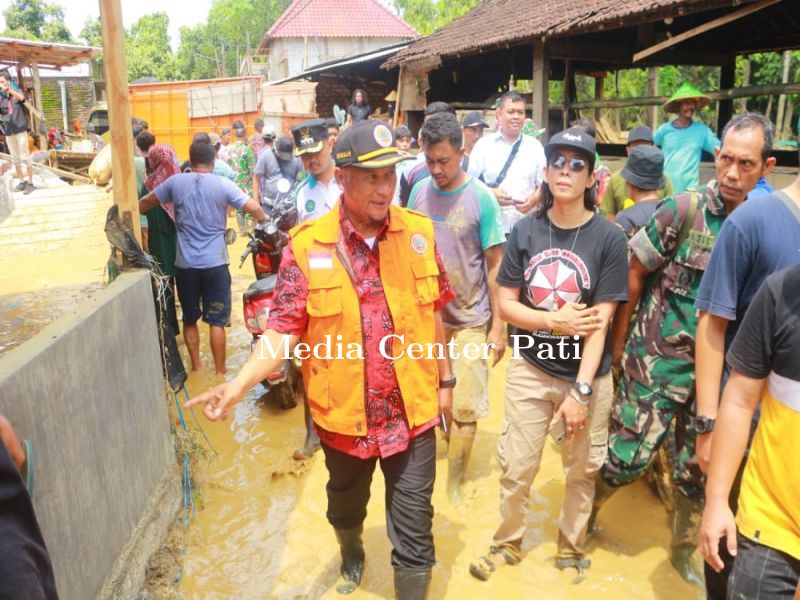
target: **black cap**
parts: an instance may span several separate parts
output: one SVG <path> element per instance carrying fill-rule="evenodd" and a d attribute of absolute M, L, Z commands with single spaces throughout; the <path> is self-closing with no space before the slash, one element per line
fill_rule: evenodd
<path fill-rule="evenodd" d="M 488 122 L 486 122 L 481 112 L 477 111 L 472 111 L 465 116 L 462 121 L 462 127 L 481 127 L 488 128 L 489 126 Z"/>
<path fill-rule="evenodd" d="M 653 143 L 653 136 L 651 128 L 644 125 L 640 125 L 633 128 L 630 132 L 628 136 L 628 144 L 633 142 L 642 141 L 646 142 Z"/>
<path fill-rule="evenodd" d="M 544 151 L 548 162 L 555 149 L 559 147 L 565 147 L 577 149 L 588 155 L 590 166 L 590 170 L 594 170 L 596 147 L 595 139 L 587 133 L 584 129 L 576 128 L 570 128 L 553 135 L 545 146 Z"/>
<path fill-rule="evenodd" d="M 323 149 L 325 141 L 329 137 L 327 124 L 325 119 L 318 118 L 306 121 L 291 128 L 291 132 L 294 138 L 295 149 L 294 152 L 295 156 L 301 156 L 302 154 L 315 153 Z"/>
<path fill-rule="evenodd" d="M 294 145 L 291 137 L 287 136 L 279 136 L 275 143 L 275 150 L 278 158 L 284 161 L 291 161 L 293 158 Z"/>
<path fill-rule="evenodd" d="M 400 154 L 395 144 L 395 138 L 391 129 L 382 122 L 374 120 L 368 120 L 356 123 L 344 132 L 338 139 L 335 150 L 334 156 L 337 167 L 356 166 L 362 168 L 379 168 L 393 165 L 410 157 Z"/>
<path fill-rule="evenodd" d="M 620 173 L 625 181 L 639 188 L 646 190 L 654 190 L 663 187 L 665 183 L 665 178 L 663 174 L 664 162 L 663 152 L 655 146 L 643 145 L 633 148 L 625 164 Z"/>

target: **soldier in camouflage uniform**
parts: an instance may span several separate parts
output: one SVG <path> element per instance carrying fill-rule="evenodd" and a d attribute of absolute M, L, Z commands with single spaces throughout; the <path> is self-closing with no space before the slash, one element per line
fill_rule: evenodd
<path fill-rule="evenodd" d="M 254 152 L 249 146 L 247 142 L 247 134 L 245 125 L 240 119 L 233 122 L 233 132 L 235 136 L 235 140 L 230 146 L 228 150 L 228 163 L 236 175 L 235 182 L 239 188 L 243 191 L 251 198 L 253 197 L 253 180 L 256 161 Z M 241 233 L 246 227 L 245 213 L 240 210 L 237 213 L 237 221 Z"/>
<path fill-rule="evenodd" d="M 725 127 L 722 144 L 715 157 L 717 179 L 710 182 L 705 188 L 670 197 L 660 204 L 650 221 L 630 241 L 632 256 L 629 272 L 630 297 L 626 307 L 616 315 L 611 341 L 615 363 L 621 360 L 622 372 L 611 416 L 608 456 L 598 476 L 592 524 L 598 508 L 618 487 L 633 481 L 646 472 L 664 441 L 673 467 L 672 475 L 675 486 L 671 562 L 685 580 L 702 586 L 702 571 L 692 558 L 696 545 L 696 529 L 702 512 L 703 477 L 695 458 L 695 422 L 694 356 L 698 314 L 694 307 L 694 300 L 716 236 L 727 215 L 743 201 L 762 173 L 759 167 L 765 137 L 763 130 L 738 116 Z M 639 300 L 639 312 L 631 318 Z"/>

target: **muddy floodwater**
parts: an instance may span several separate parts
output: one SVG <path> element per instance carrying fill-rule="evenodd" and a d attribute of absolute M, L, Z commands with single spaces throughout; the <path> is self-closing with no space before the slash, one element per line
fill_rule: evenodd
<path fill-rule="evenodd" d="M 198 410 L 196 416 L 215 450 L 199 464 L 198 508 L 184 533 L 178 525 L 182 570 L 169 595 L 193 599 L 262 599 L 337 598 L 334 588 L 338 576 L 339 554 L 333 532 L 325 518 L 326 471 L 321 453 L 304 463 L 292 460 L 292 451 L 303 444 L 304 435 L 302 406 L 285 411 L 260 398 L 260 387 L 249 394 L 226 423 L 208 423 Z M 565 483 L 557 447 L 549 440 L 531 496 L 529 523 L 521 565 L 499 569 L 486 584 L 473 579 L 468 572 L 469 562 L 486 552 L 498 522 L 499 470 L 495 451 L 502 420 L 504 378 L 508 359 L 492 370 L 490 392 L 491 417 L 479 423 L 478 435 L 468 470 L 464 504 L 457 508 L 449 506 L 444 490 L 447 464 L 442 443 L 438 451 L 434 528 L 437 559 L 429 598 L 461 600 L 485 598 L 690 599 L 703 597 L 700 591 L 682 582 L 668 562 L 669 529 L 665 510 L 647 484 L 641 482 L 627 487 L 610 500 L 601 512 L 591 547 L 592 567 L 580 583 L 573 572 L 554 569 L 558 518 Z M 36 247 L 0 258 L 3 282 L 0 292 L 0 349 L 18 344 L 101 285 L 108 249 L 100 224 L 73 246 L 55 253 L 38 252 Z M 383 476 L 376 470 L 365 528 L 366 568 L 362 585 L 350 598 L 357 600 L 393 597 L 390 545 L 385 532 Z M 248 262 L 240 271 L 233 263 L 233 323 L 228 336 L 228 377 L 247 358 L 250 337 L 242 325 L 241 293 L 251 281 L 252 269 Z M 206 371 L 191 374 L 187 386 L 192 395 L 215 383 L 205 328 L 202 341 Z M 239 257 L 245 244 L 239 239 L 230 254 Z M 193 417 L 186 415 L 190 427 L 196 428 Z"/>

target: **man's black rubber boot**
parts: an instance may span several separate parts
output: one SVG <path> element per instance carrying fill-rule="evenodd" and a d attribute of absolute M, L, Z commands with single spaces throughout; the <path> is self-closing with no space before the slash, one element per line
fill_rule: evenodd
<path fill-rule="evenodd" d="M 337 586 L 336 590 L 339 594 L 346 595 L 351 594 L 360 584 L 363 573 L 365 558 L 362 539 L 363 525 L 358 526 L 347 530 L 335 529 L 336 536 L 340 546 L 342 561 L 340 572 L 344 582 Z"/>
<path fill-rule="evenodd" d="M 424 600 L 427 598 L 429 586 L 431 578 L 431 569 L 428 567 L 417 568 L 401 567 L 396 567 L 394 571 L 394 577 L 395 595 L 397 600 Z"/>

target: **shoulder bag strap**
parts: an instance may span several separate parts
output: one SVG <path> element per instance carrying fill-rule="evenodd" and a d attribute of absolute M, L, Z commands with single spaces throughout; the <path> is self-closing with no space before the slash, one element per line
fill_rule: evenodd
<path fill-rule="evenodd" d="M 694 223 L 699 203 L 698 194 L 696 190 L 690 190 L 690 197 L 689 208 L 685 219 L 682 224 L 677 237 L 674 248 L 669 259 L 662 264 L 656 272 L 659 276 L 671 261 L 673 261 L 683 243 L 686 239 Z"/>
<path fill-rule="evenodd" d="M 495 188 L 499 187 L 504 180 L 511 165 L 520 147 L 524 134 L 520 134 L 520 136 L 514 144 L 504 165 L 493 184 L 483 181 L 490 187 Z M 482 176 L 481 179 L 483 182 Z"/>

